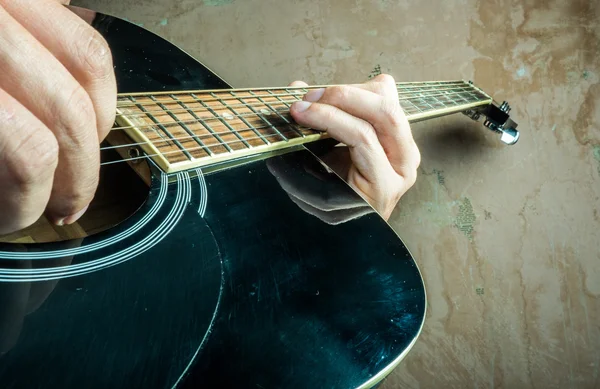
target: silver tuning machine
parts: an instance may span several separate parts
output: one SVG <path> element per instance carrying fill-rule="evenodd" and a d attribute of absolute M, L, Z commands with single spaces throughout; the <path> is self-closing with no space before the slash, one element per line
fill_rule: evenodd
<path fill-rule="evenodd" d="M 492 100 L 492 103 L 486 106 L 477 108 L 463 112 L 467 116 L 476 121 L 478 121 L 483 117 L 483 125 L 489 129 L 501 135 L 499 140 L 508 145 L 513 145 L 517 143 L 520 137 L 520 133 L 517 129 L 518 124 L 512 120 L 509 114 L 511 110 L 510 105 L 505 101 L 500 104 Z"/>

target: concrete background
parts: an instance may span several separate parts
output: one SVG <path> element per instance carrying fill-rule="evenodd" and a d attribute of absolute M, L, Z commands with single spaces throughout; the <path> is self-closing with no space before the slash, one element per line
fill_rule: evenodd
<path fill-rule="evenodd" d="M 495 135 L 461 115 L 413 125 L 413 130 L 423 157 L 418 183 L 401 201 L 390 222 L 416 256 L 426 282 L 429 305 L 427 321 L 418 343 L 399 367 L 387 379 L 382 388 L 600 388 L 600 318 L 600 2 L 589 0 L 447 0 L 180 0 L 79 0 L 72 3 L 126 18 L 176 43 L 236 87 L 280 86 L 298 78 L 310 83 L 347 83 L 363 81 L 378 71 L 390 73 L 399 81 L 468 78 L 499 100 L 509 100 L 523 136 L 517 147 L 501 146 Z"/>

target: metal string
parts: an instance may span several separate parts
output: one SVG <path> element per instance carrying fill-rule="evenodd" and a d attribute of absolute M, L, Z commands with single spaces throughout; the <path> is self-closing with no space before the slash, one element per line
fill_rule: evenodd
<path fill-rule="evenodd" d="M 398 91 L 398 96 L 404 99 L 411 99 L 435 95 L 448 95 L 450 91 L 453 94 L 464 92 L 468 92 L 472 93 L 477 92 L 472 88 L 461 86 L 454 86 L 456 87 L 444 88 L 435 88 L 424 90 L 421 89 L 416 91 Z M 188 99 L 177 99 L 183 103 L 217 102 L 233 100 L 239 100 L 228 94 L 224 94 L 221 98 L 217 97 L 213 98 L 206 98 L 200 99 L 196 98 Z M 265 97 L 288 97 L 292 96 L 297 98 L 306 92 L 302 93 L 281 93 L 259 94 L 244 96 L 236 95 L 243 98 L 256 98 L 256 96 Z M 118 107 L 135 107 L 136 103 L 126 103 L 122 100 Z M 146 96 L 136 96 L 139 97 L 149 97 L 154 95 L 148 95 Z M 178 94 L 171 94 L 171 96 L 175 96 Z M 201 94 L 204 92 L 199 92 L 196 94 Z M 445 93 L 438 93 L 440 92 L 447 92 Z"/>
<path fill-rule="evenodd" d="M 177 140 L 189 140 L 215 138 L 215 135 L 219 136 L 224 135 L 234 135 L 233 131 L 227 130 L 227 131 L 207 133 L 199 135 L 192 135 L 163 139 L 150 140 L 150 142 L 145 142 L 133 143 L 116 146 L 111 146 L 101 147 L 100 150 L 104 150 L 115 149 L 138 146 L 150 144 L 154 144 L 159 142 L 164 143 L 168 143 Z M 246 129 L 239 129 L 235 131 L 239 133 L 263 129 L 269 129 L 273 126 L 266 125 L 256 127 L 252 126 Z M 231 143 L 239 142 L 240 140 L 233 142 L 217 142 L 214 144 L 206 144 L 205 147 L 210 147 L 228 144 Z M 274 136 L 275 135 L 280 136 L 276 133 L 271 134 L 260 134 L 266 137 Z M 293 132 L 292 130 L 283 132 Z M 252 138 L 244 138 L 247 139 L 254 139 Z"/>
<path fill-rule="evenodd" d="M 129 158 L 106 162 L 100 163 L 101 166 L 113 164 L 130 161 L 148 158 L 149 157 L 179 153 L 183 154 L 183 150 L 174 150 L 170 151 L 153 154 L 148 154 L 136 157 Z M 192 148 L 186 148 L 187 151 L 203 150 L 210 147 L 221 146 L 228 145 L 236 143 L 241 143 L 244 141 L 239 139 L 234 141 L 228 142 L 218 142 L 215 144 L 194 147 Z M 255 140 L 262 139 L 258 136 L 252 137 L 244 138 L 244 140 Z M 266 137 L 280 136 L 279 134 L 273 133 L 274 134 L 264 135 Z M 255 147 L 247 147 L 243 150 L 251 149 Z M 228 153 L 233 153 L 234 150 Z"/>
<path fill-rule="evenodd" d="M 410 94 L 416 92 L 422 91 L 423 88 L 428 88 L 438 90 L 447 90 L 459 88 L 463 88 L 469 90 L 475 90 L 474 87 L 463 82 L 457 82 L 454 84 L 442 84 L 438 88 L 436 85 L 422 86 L 412 86 L 402 87 L 406 84 L 397 84 L 399 92 L 399 94 Z M 277 96 L 281 97 L 288 96 L 296 96 L 305 93 L 309 90 L 322 88 L 318 86 L 309 86 L 307 87 L 296 87 L 274 88 L 264 89 L 258 88 L 253 91 L 260 91 L 265 90 L 271 94 L 269 95 L 264 95 L 265 97 L 272 96 Z M 233 96 L 229 95 L 228 92 L 243 92 L 246 90 L 227 89 L 223 90 L 218 90 L 215 92 L 224 94 L 228 97 L 221 100 L 236 100 Z M 170 93 L 170 95 L 177 95 L 202 94 L 207 92 L 200 90 L 187 93 L 183 92 Z M 273 94 L 270 90 L 286 90 L 288 94 Z M 215 102 L 219 100 L 217 97 L 212 99 L 203 99 L 204 102 Z M 135 107 L 135 103 L 129 103 L 121 105 L 123 107 Z M 193 99 L 191 100 L 179 100 L 185 103 L 198 102 L 197 100 Z M 141 97 L 145 97 L 144 95 L 132 94 L 132 96 Z M 301 93 L 291 93 L 290 90 L 294 90 Z M 163 94 L 155 94 L 155 96 L 160 96 Z M 417 89 L 419 90 L 412 91 L 409 89 Z M 130 95 L 124 95 L 120 97 L 126 97 Z M 150 96 L 151 94 L 145 95 Z"/>
<path fill-rule="evenodd" d="M 150 143 L 166 143 L 179 140 L 211 139 L 221 135 L 235 135 L 235 133 L 230 130 L 226 131 L 192 135 L 171 137 L 167 139 L 161 139 L 151 140 Z M 256 126 L 251 125 L 247 128 L 237 129 L 233 130 L 238 133 L 264 129 L 269 129 L 273 127 L 272 125 Z M 99 150 L 117 149 L 120 148 L 131 147 L 148 144 L 148 142 L 141 142 L 137 143 L 132 143 L 124 145 L 103 147 Z M 167 126 L 171 125 L 190 124 L 200 124 L 200 121 L 196 120 L 191 120 L 187 121 L 177 121 L 161 122 L 161 124 Z M 148 124 L 146 125 L 138 125 L 114 128 L 113 130 L 117 130 L 137 128 L 137 129 L 148 128 L 153 128 L 157 126 L 154 124 Z M 230 117 L 251 116 L 258 118 L 260 114 L 254 113 L 249 113 L 245 115 L 229 115 Z M 282 110 L 274 110 L 280 113 L 284 113 L 288 112 L 287 108 Z M 227 144 L 233 142 L 217 142 L 217 144 Z M 220 120 L 221 118 L 214 117 L 208 119 L 216 120 Z M 262 123 L 265 120 L 257 119 L 258 122 Z M 462 105 L 455 102 L 455 107 Z M 214 146 L 215 144 L 206 145 L 206 147 Z M 218 126 L 223 126 L 222 124 L 218 124 Z M 267 136 L 274 136 L 272 135 L 264 135 Z M 240 141 L 236 141 L 232 143 L 239 142 Z"/>
<path fill-rule="evenodd" d="M 252 116 L 258 116 L 260 113 L 249 112 L 248 113 L 236 114 L 227 113 L 227 115 L 201 118 L 201 121 L 196 120 L 178 121 L 171 121 L 161 122 L 161 124 L 190 124 L 199 123 L 202 121 L 220 121 L 221 119 L 236 118 Z M 190 110 L 199 113 L 188 107 L 189 109 L 182 108 L 180 109 L 171 109 L 133 113 L 123 113 L 123 115 L 130 117 L 148 117 L 148 114 L 189 113 Z M 221 109 L 257 106 L 266 106 L 266 103 L 257 103 L 237 104 L 218 107 L 210 107 L 214 109 Z M 466 99 L 458 93 L 446 94 L 423 96 L 414 99 L 420 99 L 438 96 L 444 96 L 450 98 L 457 96 L 461 97 L 467 102 L 474 102 Z M 420 107 L 408 99 L 401 99 L 401 101 L 409 101 L 413 106 L 403 107 L 403 110 L 408 111 L 415 109 L 419 112 L 424 112 Z M 152 127 L 155 125 L 137 126 L 129 126 L 115 127 L 110 130 L 114 131 L 135 128 Z M 300 100 L 282 100 L 278 101 L 268 102 L 275 105 L 280 104 L 292 103 Z M 275 110 L 279 113 L 287 113 L 288 109 L 282 110 Z M 474 98 L 477 102 L 478 96 L 466 96 L 469 98 Z M 446 106 L 444 102 L 440 101 L 435 102 Z M 262 113 L 265 115 L 271 115 L 270 110 L 269 113 Z M 456 105 L 458 105 L 456 101 L 451 101 Z M 435 109 L 430 104 L 430 109 Z M 428 104 L 424 100 L 422 104 Z M 416 112 L 405 112 L 409 114 Z M 178 103 L 178 101 L 173 101 L 173 103 Z M 206 110 L 204 108 L 198 111 Z M 167 102 L 161 102 L 164 104 Z"/>
<path fill-rule="evenodd" d="M 413 97 L 403 98 L 399 98 L 400 102 L 404 101 L 411 102 L 411 100 L 417 100 L 441 96 L 450 97 L 463 94 L 469 90 L 468 94 L 475 94 L 470 90 L 466 89 L 461 91 L 454 91 L 451 93 L 432 93 L 426 94 L 422 93 Z M 130 116 L 146 116 L 147 113 L 153 114 L 174 113 L 184 113 L 190 111 L 185 108 L 177 108 L 179 109 L 161 110 L 150 110 L 146 112 L 134 113 L 126 113 Z M 212 106 L 212 108 L 223 109 L 230 108 L 238 108 L 258 106 L 263 106 L 266 104 L 258 101 L 253 103 L 229 104 L 222 104 L 219 106 Z M 177 100 L 168 101 L 158 100 L 158 101 L 164 104 L 195 103 L 210 101 L 209 99 L 195 100 L 188 100 L 181 99 Z M 239 96 L 237 100 L 242 99 L 242 100 L 273 97 L 286 97 L 292 95 L 282 95 L 267 95 L 245 96 Z M 270 102 L 274 104 L 291 103 L 298 101 L 298 99 L 292 100 L 281 100 Z M 130 106 L 126 104 L 124 105 L 118 105 L 117 108 L 128 107 Z M 142 104 L 146 106 L 154 105 L 157 103 L 153 102 L 152 103 Z M 468 96 L 472 98 L 477 96 Z M 222 101 L 227 99 L 218 99 Z"/>
<path fill-rule="evenodd" d="M 454 86 L 449 83 L 429 85 L 425 87 L 414 86 L 409 88 L 416 89 L 416 91 L 403 90 L 398 93 L 400 101 L 408 101 L 413 107 L 403 107 L 404 111 L 415 110 L 409 114 L 436 109 L 424 99 L 440 96 L 444 96 L 448 98 L 446 102 L 435 99 L 434 104 L 440 104 L 444 107 L 448 107 L 445 103 L 452 103 L 451 107 L 458 107 L 464 104 L 478 101 L 485 97 L 474 88 L 467 84 L 458 82 Z M 286 138 L 278 133 L 266 134 L 258 134 L 255 130 L 272 128 L 274 125 L 261 126 L 257 127 L 250 125 L 248 128 L 179 137 L 171 137 L 167 139 L 158 139 L 150 141 L 151 145 L 161 142 L 166 143 L 184 139 L 194 140 L 203 145 L 191 148 L 185 147 L 185 151 L 203 150 L 209 156 L 211 155 L 210 148 L 230 145 L 236 143 L 244 143 L 248 140 L 265 140 L 264 138 L 276 137 Z M 235 94 L 219 96 L 213 94 L 214 99 L 199 99 L 193 93 L 194 99 L 186 102 L 203 103 L 210 101 L 218 101 L 221 105 L 212 109 L 227 109 L 238 107 L 267 106 L 265 102 L 245 103 L 243 99 L 252 99 L 274 97 L 279 101 L 267 102 L 275 105 L 291 103 L 299 101 L 299 93 L 277 94 L 268 90 L 269 94 L 263 95 L 239 96 Z M 250 116 L 259 118 L 261 115 L 253 109 L 252 113 L 221 116 L 215 116 L 186 122 L 192 124 L 199 124 L 205 121 L 227 119 L 234 117 L 241 117 Z M 155 154 L 147 154 L 140 156 L 102 163 L 100 165 L 105 165 L 147 158 L 155 156 L 179 153 L 184 154 L 183 150 L 177 149 Z M 152 113 L 163 114 L 178 112 L 184 112 L 189 113 L 193 109 L 187 107 L 176 110 L 170 110 L 166 109 L 141 113 L 123 113 L 127 116 L 136 116 L 151 117 Z M 260 136 L 242 138 L 237 140 L 224 142 L 215 137 L 219 135 L 233 135 L 252 130 Z M 142 142 L 101 148 L 101 150 L 124 148 L 148 144 L 148 142 Z M 112 128 L 112 130 L 121 130 L 131 128 L 152 128 L 156 125 L 150 125 L 140 126 L 133 126 Z M 284 88 L 288 93 L 290 89 L 306 90 L 320 87 L 288 87 Z M 187 121 L 175 121 L 173 122 L 161 122 L 161 125 L 181 125 Z M 173 98 L 177 93 L 170 93 L 173 103 L 185 103 L 186 100 Z M 201 143 L 202 138 L 210 138 L 217 141 L 210 144 Z M 243 103 L 230 105 L 223 102 L 226 100 L 237 100 Z M 429 106 L 423 111 L 420 105 L 416 105 L 412 100 L 421 100 L 420 104 Z M 289 112 L 289 109 L 278 110 L 272 108 L 272 111 L 276 114 Z M 138 103 L 117 105 L 119 109 L 125 106 L 136 107 Z M 279 97 L 287 97 L 294 96 L 294 100 L 283 100 Z M 440 85 L 451 86 L 448 88 L 433 88 Z M 164 104 L 170 104 L 172 101 L 157 101 Z M 228 90 L 216 91 L 222 93 L 231 92 Z M 457 97 L 464 101 L 456 101 L 453 97 Z M 252 149 L 252 146 L 246 145 L 245 149 Z M 265 122 L 264 117 L 258 122 Z M 422 88 L 432 88 L 426 91 Z M 406 94 L 412 97 L 402 97 Z M 199 90 L 198 94 L 205 93 Z M 236 150 L 229 150 L 230 153 Z"/>

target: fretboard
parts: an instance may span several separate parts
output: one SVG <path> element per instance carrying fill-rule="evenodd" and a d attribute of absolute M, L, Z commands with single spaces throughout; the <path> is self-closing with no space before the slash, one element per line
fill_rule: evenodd
<path fill-rule="evenodd" d="M 159 167 L 168 173 L 200 167 L 242 157 L 254 155 L 315 141 L 327 137 L 326 133 L 302 127 L 295 123 L 289 112 L 291 104 L 300 100 L 307 91 L 324 86 L 312 86 L 305 88 L 270 88 L 190 91 L 171 93 L 135 94 L 122 94 L 118 95 L 117 126 L 113 130 L 124 130 L 147 155 L 154 160 Z M 493 99 L 471 84 L 464 81 L 400 83 L 397 86 L 400 103 L 409 121 L 413 122 L 464 111 L 492 103 Z"/>

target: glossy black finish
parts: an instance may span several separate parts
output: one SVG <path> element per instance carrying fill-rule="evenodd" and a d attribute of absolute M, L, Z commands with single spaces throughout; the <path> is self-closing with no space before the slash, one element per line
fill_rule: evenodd
<path fill-rule="evenodd" d="M 182 174 L 169 185 L 157 174 L 149 199 L 135 215 L 116 228 L 78 242 L 35 245 L 0 245 L 0 387 L 5 388 L 163 388 L 178 387 L 307 388 L 357 388 L 402 356 L 420 332 L 425 310 L 425 294 L 420 273 L 403 243 L 377 214 L 365 211 L 367 205 L 336 176 L 317 171 L 315 156 L 306 149 L 197 178 Z M 116 59 L 120 92 L 157 90 L 169 78 L 171 90 L 227 87 L 224 82 L 170 44 L 134 25 L 104 16 L 96 25 L 110 43 Z M 359 213 L 324 221 L 291 201 L 288 184 L 332 204 L 358 204 Z M 39 256 L 71 247 L 71 252 L 44 259 Z"/>

